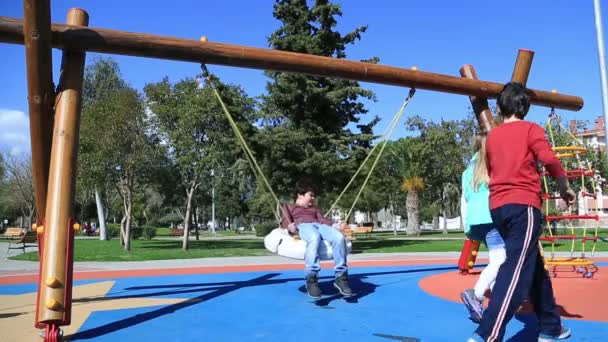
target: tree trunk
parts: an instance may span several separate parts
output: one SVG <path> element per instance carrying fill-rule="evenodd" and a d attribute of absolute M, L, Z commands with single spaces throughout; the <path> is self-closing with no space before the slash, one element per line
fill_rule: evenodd
<path fill-rule="evenodd" d="M 195 238 L 198 242 L 199 238 L 199 216 L 198 212 L 199 208 L 198 208 L 195 203 L 193 213 L 195 232 Z"/>
<path fill-rule="evenodd" d="M 124 250 L 125 249 L 126 251 L 130 251 L 131 234 L 130 233 L 131 216 L 131 212 L 132 204 L 129 195 L 128 206 L 126 212 L 125 237 L 126 237 Z"/>
<path fill-rule="evenodd" d="M 393 232 L 394 236 L 397 236 L 397 232 L 398 228 L 397 225 L 395 212 L 394 208 L 394 204 L 391 200 L 390 205 L 390 215 L 392 223 L 393 228 Z"/>
<path fill-rule="evenodd" d="M 442 212 L 444 220 L 443 223 L 443 234 L 446 235 L 448 234 L 447 225 L 447 211 L 445 206 L 442 206 Z"/>
<path fill-rule="evenodd" d="M 464 224 L 462 215 L 459 215 L 459 229 L 463 230 L 464 232 Z"/>
<path fill-rule="evenodd" d="M 433 228 L 434 230 L 438 230 L 439 228 L 439 213 L 438 209 L 434 208 L 433 209 L 433 213 L 432 222 Z"/>
<path fill-rule="evenodd" d="M 120 228 L 119 236 L 120 240 L 120 245 L 124 247 L 126 239 L 125 238 L 125 231 L 126 217 L 124 214 L 122 218 L 121 217 Z"/>
<path fill-rule="evenodd" d="M 407 226 L 407 235 L 419 235 L 420 231 L 419 226 L 419 216 L 418 218 L 419 213 L 418 208 L 419 208 L 418 197 L 418 193 L 415 191 L 408 191 L 406 199 L 406 209 L 408 217 Z"/>
<path fill-rule="evenodd" d="M 125 250 L 130 251 L 130 244 L 131 238 L 130 234 L 131 214 L 132 204 L 131 193 L 131 189 L 125 186 L 124 185 L 122 189 L 123 193 L 123 207 L 124 213 L 123 218 L 121 221 L 121 242 L 123 245 Z"/>
<path fill-rule="evenodd" d="M 199 215 L 199 219 L 202 224 L 202 227 L 203 231 L 208 228 L 207 222 L 207 218 L 205 217 L 206 211 L 205 213 L 206 207 L 203 205 Z"/>
<path fill-rule="evenodd" d="M 191 208 L 192 200 L 195 188 L 195 184 L 193 183 L 190 188 L 190 189 L 187 190 L 187 197 L 186 212 L 184 216 L 184 231 L 182 247 L 183 250 L 188 250 L 189 245 L 188 244 L 189 230 L 190 224 Z"/>
<path fill-rule="evenodd" d="M 35 213 L 35 211 L 34 207 L 30 207 L 28 211 L 27 220 L 27 224 L 28 230 L 31 229 L 32 229 L 33 218 Z"/>
<path fill-rule="evenodd" d="M 96 187 L 95 191 L 95 195 L 97 208 L 98 223 L 99 235 L 100 240 L 107 240 L 107 232 L 106 227 L 105 214 L 102 201 L 101 196 L 99 192 Z"/>

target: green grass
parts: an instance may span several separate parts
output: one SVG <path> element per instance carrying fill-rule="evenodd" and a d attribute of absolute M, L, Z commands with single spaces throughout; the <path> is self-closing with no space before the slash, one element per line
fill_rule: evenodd
<path fill-rule="evenodd" d="M 190 249 L 186 251 L 181 250 L 181 240 L 132 240 L 132 250 L 128 252 L 121 248 L 117 239 L 109 241 L 91 240 L 76 240 L 75 261 L 134 261 L 200 258 L 219 257 L 272 255 L 263 247 L 263 241 L 259 239 L 253 239 L 243 235 L 243 239 L 194 241 L 190 241 Z M 461 251 L 463 240 L 429 240 L 425 237 L 446 237 L 442 234 L 424 234 L 419 238 L 410 240 L 392 239 L 393 235 L 382 232 L 373 234 L 370 239 L 360 236 L 353 243 L 353 253 L 387 253 L 410 252 L 432 252 Z M 29 252 L 11 257 L 11 259 L 37 261 L 38 257 L 37 252 Z M 561 241 L 555 245 L 557 251 L 570 251 L 570 241 Z M 596 251 L 608 251 L 608 242 L 597 242 Z M 575 245 L 575 253 L 581 253 L 581 244 L 579 240 Z M 447 237 L 463 237 L 462 233 L 450 233 Z M 550 251 L 551 243 L 544 243 L 546 253 Z M 586 250 L 590 251 L 592 243 L 587 243 Z M 604 231 L 601 235 L 607 236 L 608 232 Z M 485 251 L 483 244 L 480 251 Z M 397 237 L 405 237 L 401 234 Z"/>
<path fill-rule="evenodd" d="M 232 230 L 217 230 L 215 234 L 211 233 L 210 231 L 204 230 L 199 230 L 199 237 L 212 237 L 235 236 L 243 236 L 241 237 L 255 236 L 255 233 L 249 231 L 241 233 L 237 233 L 236 231 Z M 162 237 L 166 237 L 173 236 L 170 233 L 170 228 L 157 228 L 156 233 L 157 231 L 157 236 Z M 191 236 L 195 236 L 193 232 L 190 232 Z"/>
<path fill-rule="evenodd" d="M 403 231 L 398 231 L 396 236 L 392 231 L 377 231 L 372 233 L 372 237 L 383 238 L 405 237 L 410 238 L 419 238 L 423 239 L 431 237 L 434 238 L 463 238 L 464 240 L 465 235 L 463 231 L 449 231 L 448 234 L 445 234 L 441 231 L 422 231 L 420 236 L 415 236 L 408 235 Z M 364 236 L 363 234 L 356 236 Z"/>
<path fill-rule="evenodd" d="M 261 240 L 227 240 L 205 241 L 190 241 L 190 249 L 186 251 L 181 250 L 182 240 L 133 240 L 131 244 L 131 251 L 126 251 L 120 247 L 118 238 L 110 241 L 90 240 L 75 240 L 75 261 L 132 261 L 155 260 L 182 259 L 237 256 L 251 256 L 268 255 L 272 254 L 265 249 Z M 14 260 L 21 260 L 38 261 L 38 251 L 17 255 L 10 258 Z"/>

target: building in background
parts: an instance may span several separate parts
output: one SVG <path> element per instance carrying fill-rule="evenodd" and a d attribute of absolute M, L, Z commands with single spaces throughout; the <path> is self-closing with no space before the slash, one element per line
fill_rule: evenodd
<path fill-rule="evenodd" d="M 601 116 L 597 116 L 599 117 L 595 120 L 593 128 L 584 130 L 578 130 L 577 127 L 576 120 L 570 120 L 570 130 L 577 138 L 581 139 L 586 146 L 588 146 L 605 150 L 606 146 L 606 139 L 604 118 Z"/>

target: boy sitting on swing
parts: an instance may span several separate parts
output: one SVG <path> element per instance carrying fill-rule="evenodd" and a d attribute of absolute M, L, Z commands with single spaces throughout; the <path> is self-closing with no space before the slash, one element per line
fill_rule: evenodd
<path fill-rule="evenodd" d="M 332 250 L 335 266 L 334 265 L 335 277 L 334 286 L 345 298 L 353 295 L 348 282 L 347 263 L 347 246 L 345 237 L 340 231 L 344 226 L 333 228 L 331 220 L 323 216 L 319 209 L 313 205 L 316 193 L 314 185 L 308 180 L 301 180 L 296 184 L 294 193 L 295 203 L 283 205 L 281 212 L 281 227 L 286 228 L 293 234 L 298 234 L 301 239 L 306 242 L 305 258 L 306 288 L 308 295 L 315 300 L 321 298 L 321 290 L 318 283 L 318 274 L 320 270 L 320 257 L 318 251 L 322 239 L 331 242 Z"/>

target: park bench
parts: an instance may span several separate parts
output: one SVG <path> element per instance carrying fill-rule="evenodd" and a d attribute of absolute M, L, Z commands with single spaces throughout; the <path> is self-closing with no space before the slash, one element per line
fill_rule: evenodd
<path fill-rule="evenodd" d="M 352 230 L 352 233 L 353 239 L 356 239 L 356 236 L 359 235 L 365 235 L 366 238 L 371 238 L 371 234 L 373 230 L 374 227 L 372 226 L 358 226 Z"/>
<path fill-rule="evenodd" d="M 12 228 L 7 228 L 4 234 L 2 234 L 2 238 L 11 239 L 20 239 L 21 237 L 24 233 L 24 229 L 22 228 L 10 227 Z"/>
<path fill-rule="evenodd" d="M 183 236 L 184 232 L 184 230 L 183 229 L 175 228 L 170 228 L 169 230 L 169 234 L 172 236 Z"/>
<path fill-rule="evenodd" d="M 21 235 L 21 236 L 18 241 L 13 241 L 9 242 L 9 247 L 8 245 L 7 253 L 12 249 L 21 249 L 23 253 L 25 253 L 27 247 L 38 247 L 37 242 L 37 235 L 36 231 L 28 231 Z M 15 245 L 17 246 L 12 246 Z"/>

